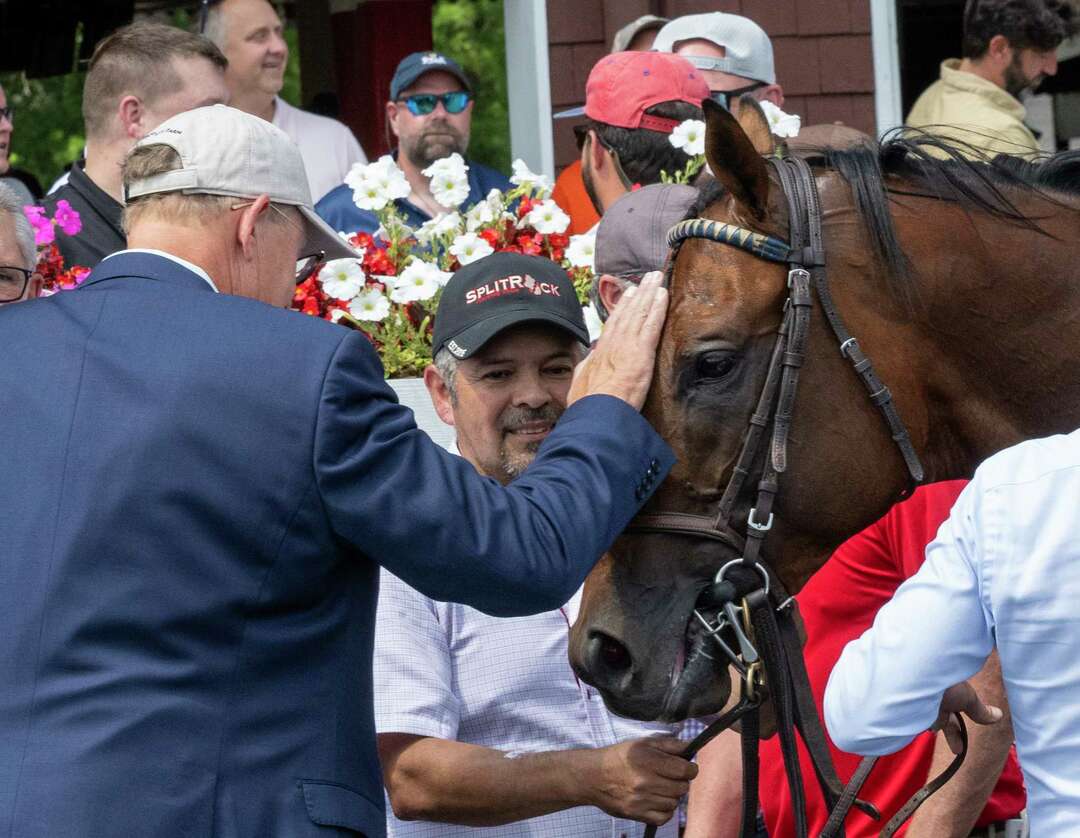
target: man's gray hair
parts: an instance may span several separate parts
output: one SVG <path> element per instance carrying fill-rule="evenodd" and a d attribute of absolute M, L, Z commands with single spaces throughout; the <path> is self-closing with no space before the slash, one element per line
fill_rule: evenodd
<path fill-rule="evenodd" d="M 458 370 L 459 362 L 445 346 L 434 355 L 433 364 L 448 390 L 452 404 L 456 404 L 457 399 L 456 388 L 456 375 Z"/>
<path fill-rule="evenodd" d="M 10 214 L 13 218 L 16 238 L 22 259 L 22 267 L 32 270 L 36 266 L 37 251 L 34 232 L 22 209 L 20 201 L 15 192 L 5 184 L 0 183 L 0 211 Z"/>

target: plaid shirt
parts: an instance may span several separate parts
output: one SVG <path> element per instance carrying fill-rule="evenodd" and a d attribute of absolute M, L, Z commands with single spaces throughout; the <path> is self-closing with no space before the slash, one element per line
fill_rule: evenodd
<path fill-rule="evenodd" d="M 379 732 L 400 732 L 460 741 L 503 751 L 514 755 L 579 748 L 597 748 L 652 734 L 677 732 L 672 726 L 628 721 L 609 713 L 596 691 L 577 680 L 568 663 L 568 629 L 576 617 L 581 591 L 562 609 L 527 617 L 495 618 L 460 604 L 434 602 L 383 570 L 377 616 L 374 669 L 376 727 Z M 630 838 L 644 834 L 641 823 L 614 818 L 594 807 L 579 807 L 498 827 L 479 828 L 424 822 L 403 822 L 394 817 L 388 805 L 388 836 L 434 838 L 481 835 L 592 838 Z M 661 838 L 677 836 L 677 817 L 659 830 Z"/>

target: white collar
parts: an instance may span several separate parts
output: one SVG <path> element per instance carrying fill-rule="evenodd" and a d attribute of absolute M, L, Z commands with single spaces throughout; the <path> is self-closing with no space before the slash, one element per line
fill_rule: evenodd
<path fill-rule="evenodd" d="M 156 255 L 170 260 L 185 268 L 205 280 L 215 293 L 219 290 L 213 281 L 204 269 L 178 256 L 157 249 L 141 248 L 133 248 L 116 252 L 106 257 L 102 261 L 121 254 L 136 253 L 142 253 Z"/>

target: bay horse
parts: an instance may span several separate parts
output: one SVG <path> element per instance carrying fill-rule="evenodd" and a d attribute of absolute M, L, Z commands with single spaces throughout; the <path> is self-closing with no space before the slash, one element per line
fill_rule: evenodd
<path fill-rule="evenodd" d="M 1080 424 L 1080 157 L 1070 152 L 1036 165 L 1018 161 L 973 162 L 934 137 L 898 135 L 879 143 L 824 150 L 810 163 L 820 202 L 827 276 L 835 308 L 891 393 L 926 482 L 966 477 L 988 456 L 1025 439 L 1072 431 Z M 679 462 L 642 512 L 646 517 L 673 512 L 714 518 L 763 389 L 789 292 L 786 267 L 703 236 L 683 241 L 669 266 L 670 306 L 644 415 L 674 448 Z M 597 688 L 613 711 L 632 718 L 674 720 L 719 712 L 733 692 L 727 666 L 683 668 L 696 628 L 694 608 L 723 565 L 740 558 L 733 541 L 631 526 L 590 574 L 570 643 L 571 663 L 580 677 Z M 779 486 L 761 559 L 777 582 L 794 594 L 842 541 L 876 520 L 910 490 L 912 470 L 835 338 L 815 300 Z M 763 156 L 777 153 L 769 131 L 706 102 L 706 156 L 716 180 L 690 214 L 780 240 L 789 234 L 789 214 L 778 172 Z M 727 519 L 745 527 L 765 463 L 765 446 L 756 458 Z"/>

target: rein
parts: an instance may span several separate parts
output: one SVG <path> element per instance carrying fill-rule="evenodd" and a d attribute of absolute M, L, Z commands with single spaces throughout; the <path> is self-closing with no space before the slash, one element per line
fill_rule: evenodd
<path fill-rule="evenodd" d="M 758 796 L 759 707 L 766 689 L 773 702 L 798 837 L 806 838 L 808 832 L 805 795 L 795 733 L 801 735 L 831 816 L 821 838 L 843 838 L 843 821 L 854 805 L 876 820 L 881 817 L 872 805 L 856 798 L 876 759 L 865 758 L 846 790 L 836 774 L 810 687 L 794 615 L 797 605 L 761 557 L 761 547 L 775 520 L 773 509 L 781 475 L 787 470 L 787 448 L 800 372 L 805 356 L 815 294 L 840 350 L 866 388 L 899 451 L 913 486 L 923 481 L 924 470 L 891 395 L 836 309 L 827 280 L 820 200 L 814 175 L 804 159 L 793 157 L 771 157 L 766 159 L 776 172 L 789 208 L 789 241 L 702 217 L 681 222 L 670 229 L 666 284 L 670 287 L 676 256 L 686 239 L 703 239 L 742 249 L 759 258 L 788 266 L 788 292 L 765 380 L 743 439 L 742 447 L 714 516 L 665 511 L 637 516 L 625 532 L 678 535 L 720 542 L 740 556 L 723 564 L 693 610 L 693 620 L 703 629 L 691 654 L 705 654 L 711 638 L 741 677 L 741 698 L 735 708 L 716 719 L 682 753 L 688 759 L 719 733 L 741 719 L 743 767 L 742 838 L 754 836 Z M 966 746 L 946 771 L 914 796 L 879 834 L 890 837 L 928 796 L 954 774 L 966 751 Z M 764 447 L 764 462 L 742 535 L 733 527 L 733 513 Z M 655 827 L 648 827 L 645 838 L 655 835 Z"/>

